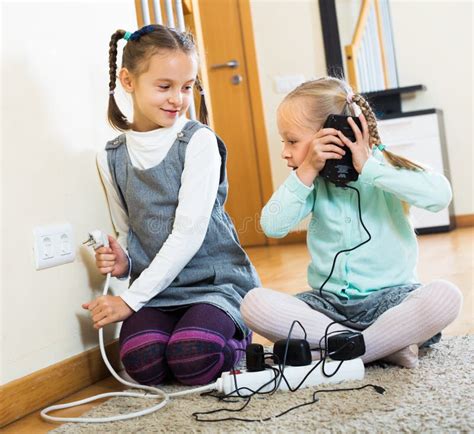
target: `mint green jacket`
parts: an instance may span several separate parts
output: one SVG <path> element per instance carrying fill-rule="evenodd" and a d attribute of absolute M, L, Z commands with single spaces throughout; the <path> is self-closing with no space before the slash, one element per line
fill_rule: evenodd
<path fill-rule="evenodd" d="M 452 198 L 452 192 L 448 181 L 443 175 L 428 171 L 416 171 L 395 168 L 386 162 L 379 149 L 375 149 L 364 166 L 358 180 L 348 184 L 360 190 L 362 218 L 372 237 L 371 241 L 355 250 L 338 255 L 333 275 L 324 288 L 344 298 L 361 298 L 381 288 L 407 284 L 417 283 L 416 267 L 418 256 L 418 246 L 414 230 L 402 206 L 402 200 L 413 206 L 436 212 L 448 206 Z M 357 194 L 354 190 L 339 187 L 318 176 L 310 188 L 300 181 L 295 171 L 286 180 L 273 195 L 263 209 L 260 222 L 265 234 L 270 237 L 282 238 L 305 217 L 312 214 L 307 233 L 307 243 L 311 259 L 308 269 L 308 284 L 317 291 L 330 272 L 336 252 L 354 247 L 368 238 L 359 220 Z"/>

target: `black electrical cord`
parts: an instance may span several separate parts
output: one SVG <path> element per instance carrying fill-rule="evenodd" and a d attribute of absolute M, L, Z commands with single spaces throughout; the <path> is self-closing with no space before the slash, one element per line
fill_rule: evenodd
<path fill-rule="evenodd" d="M 199 415 L 206 415 L 224 411 L 235 412 L 239 412 L 245 409 L 249 404 L 253 396 L 257 394 L 273 394 L 278 388 L 281 382 L 282 378 L 284 378 L 286 383 L 289 387 L 291 391 L 296 391 L 307 378 L 307 375 L 297 389 L 291 389 L 286 377 L 284 377 L 284 371 L 288 349 L 289 341 L 295 324 L 299 324 L 303 331 L 306 340 L 306 331 L 299 321 L 295 320 L 292 324 L 289 331 L 285 348 L 284 359 L 283 364 L 279 363 L 278 356 L 273 353 L 264 353 L 264 355 L 270 356 L 274 362 L 278 360 L 278 369 L 269 365 L 265 365 L 265 367 L 272 369 L 275 374 L 273 378 L 261 386 L 257 390 L 253 390 L 247 387 L 238 387 L 235 366 L 232 366 L 231 372 L 233 376 L 235 389 L 231 392 L 223 396 L 219 396 L 206 392 L 200 395 L 203 396 L 208 395 L 219 399 L 219 401 L 230 402 L 225 400 L 228 398 L 237 396 L 246 399 L 245 403 L 240 408 L 234 409 L 221 408 L 204 412 L 196 412 L 191 415 L 195 417 L 195 421 L 211 421 L 211 420 L 199 419 Z M 263 392 L 261 390 L 265 388 L 271 383 L 275 383 L 271 390 Z M 250 392 L 250 395 L 241 395 L 240 391 L 245 391 Z M 246 420 L 241 418 L 230 418 L 230 420 Z M 242 349 L 238 349 L 238 351 L 246 351 Z M 278 377 L 278 384 L 276 381 Z M 311 372 L 315 369 L 314 367 Z"/>
<path fill-rule="evenodd" d="M 237 382 L 236 370 L 234 364 L 232 367 L 231 373 L 233 377 L 235 389 L 231 392 L 223 396 L 219 396 L 219 400 L 224 400 L 227 398 L 236 396 L 242 398 L 246 398 L 251 397 L 256 394 L 268 394 L 272 393 L 274 389 L 273 389 L 269 391 L 261 392 L 262 388 L 263 389 L 273 382 L 275 383 L 274 388 L 276 387 L 276 381 L 280 370 L 270 365 L 265 365 L 265 367 L 274 371 L 275 375 L 274 377 L 255 391 L 247 387 L 238 387 Z M 250 395 L 241 395 L 240 392 L 244 390 L 250 392 Z M 209 391 L 200 395 L 210 395 Z M 237 349 L 235 350 L 245 352 L 245 349 Z M 265 354 L 273 356 L 273 353 L 263 353 Z"/>
<path fill-rule="evenodd" d="M 249 404 L 252 398 L 256 394 L 267 394 L 272 393 L 276 386 L 276 379 L 278 377 L 280 370 L 273 367 L 273 366 L 265 364 L 265 367 L 273 370 L 275 374 L 274 378 L 273 378 L 255 391 L 247 387 L 238 387 L 236 376 L 235 367 L 232 368 L 232 372 L 236 389 L 229 393 L 222 396 L 216 395 L 211 392 L 205 392 L 200 395 L 203 396 L 211 396 L 216 398 L 220 401 L 227 402 L 237 402 L 228 400 L 229 397 L 234 397 L 237 392 L 237 397 L 247 399 L 241 407 L 234 409 L 223 408 L 202 412 L 195 412 L 191 415 L 194 416 L 196 421 L 220 421 L 218 420 L 211 420 L 199 419 L 199 415 L 207 415 L 223 411 L 234 412 L 239 412 L 245 409 Z M 260 391 L 273 382 L 275 385 L 270 391 L 262 392 Z M 250 395 L 246 395 L 244 396 L 239 393 L 244 390 L 250 392 Z M 263 353 L 269 355 L 274 356 L 273 353 Z M 241 349 L 236 349 L 240 351 L 246 351 Z M 238 418 L 229 418 L 232 419 L 238 420 Z"/>
<path fill-rule="evenodd" d="M 303 326 L 298 320 L 293 321 L 286 343 L 283 363 L 283 369 L 280 368 L 280 380 L 277 385 L 279 386 L 283 378 L 288 388 L 291 392 L 297 391 L 304 383 L 311 373 L 322 363 L 322 370 L 323 374 L 327 377 L 331 377 L 335 375 L 339 370 L 343 362 L 341 361 L 334 372 L 330 374 L 326 373 L 325 368 L 326 358 L 331 355 L 327 351 L 327 337 L 332 334 L 342 333 L 345 331 L 336 331 L 329 333 L 329 327 L 339 322 L 335 321 L 331 322 L 326 328 L 324 336 L 320 339 L 319 343 L 320 359 L 318 363 L 309 371 L 295 388 L 292 388 L 284 375 L 284 370 L 286 361 L 287 351 L 292 329 L 295 324 L 299 324 L 302 329 L 304 333 L 304 338 L 306 341 L 306 331 Z M 362 313 L 359 313 L 353 316 L 347 318 L 351 321 Z M 324 337 L 325 341 L 325 348 L 321 347 L 321 341 Z M 344 348 L 349 344 L 347 343 L 338 350 L 340 350 Z M 274 357 L 279 358 L 275 354 Z"/>
<path fill-rule="evenodd" d="M 218 422 L 235 420 L 233 421 L 252 422 L 265 422 L 285 415 L 299 408 L 313 404 L 319 401 L 316 395 L 320 393 L 339 392 L 357 390 L 361 390 L 368 387 L 372 387 L 378 394 L 385 394 L 385 389 L 380 386 L 372 384 L 367 384 L 359 387 L 331 389 L 323 390 L 317 390 L 313 393 L 312 400 L 290 408 L 276 415 L 257 419 L 242 418 L 234 417 L 229 417 L 217 419 L 202 419 L 198 416 L 224 411 L 239 411 L 241 410 L 229 409 L 220 409 L 207 412 L 199 412 L 193 413 L 193 415 L 197 421 L 204 422 Z M 247 404 L 247 403 L 241 408 L 243 409 Z"/>
<path fill-rule="evenodd" d="M 287 336 L 282 366 L 279 363 L 280 369 L 280 376 L 277 384 L 272 393 L 272 394 L 277 390 L 280 385 L 282 380 L 284 377 L 284 370 L 286 366 L 287 355 L 289 346 L 289 343 L 293 329 L 294 325 L 297 324 L 300 326 L 304 333 L 304 339 L 306 340 L 307 335 L 305 330 L 303 326 L 298 320 L 294 320 L 289 330 L 288 336 Z"/>
<path fill-rule="evenodd" d="M 322 284 L 319 289 L 319 294 L 321 298 L 335 309 L 335 311 L 346 318 L 346 322 L 351 322 L 344 313 L 340 312 L 338 308 L 332 303 L 323 296 L 323 289 L 326 284 L 330 279 L 334 271 L 336 262 L 339 255 L 346 252 L 350 252 L 356 249 L 369 242 L 372 238 L 370 233 L 364 223 L 362 218 L 360 193 L 358 189 L 349 185 L 345 185 L 341 188 L 348 188 L 356 191 L 358 200 L 358 213 L 360 222 L 365 231 L 368 236 L 366 240 L 353 247 L 349 249 L 344 249 L 337 252 L 333 260 L 332 266 L 329 274 L 326 279 Z M 360 314 L 367 312 L 364 311 Z M 324 290 L 326 292 L 330 291 Z"/>
<path fill-rule="evenodd" d="M 241 412 L 249 405 L 252 397 L 256 394 L 273 394 L 278 388 L 283 378 L 290 392 L 296 392 L 304 383 L 308 377 L 316 368 L 322 364 L 322 371 L 325 376 L 330 377 L 334 376 L 338 371 L 342 365 L 343 361 L 340 362 L 334 372 L 327 374 L 324 369 L 326 360 L 328 355 L 327 350 L 327 343 L 325 348 L 321 347 L 321 342 L 324 337 L 327 342 L 327 335 L 339 332 L 328 333 L 329 327 L 338 321 L 334 321 L 326 327 L 325 335 L 320 341 L 320 352 L 321 358 L 315 365 L 304 377 L 296 387 L 292 388 L 284 374 L 285 363 L 287 355 L 288 346 L 294 326 L 297 324 L 302 328 L 306 339 L 306 331 L 300 322 L 295 320 L 292 324 L 288 335 L 284 355 L 284 362 L 280 363 L 279 357 L 273 353 L 264 353 L 264 356 L 271 357 L 274 362 L 278 364 L 278 369 L 266 364 L 265 367 L 272 369 L 276 375 L 272 379 L 255 391 L 247 387 L 238 387 L 235 369 L 233 366 L 232 372 L 236 389 L 228 394 L 223 396 L 212 395 L 208 392 L 201 395 L 209 395 L 218 398 L 220 401 L 229 402 L 224 400 L 230 397 L 235 397 L 235 392 L 241 398 L 247 399 L 241 407 L 233 409 L 221 408 L 204 412 L 194 412 L 192 415 L 196 421 L 205 422 L 219 422 L 232 420 L 246 422 L 264 422 L 284 415 L 294 410 L 317 402 L 316 396 L 317 390 L 313 395 L 313 400 L 296 406 L 291 407 L 283 412 L 273 416 L 259 419 L 253 419 L 234 417 L 230 417 L 218 419 L 206 419 L 200 418 L 200 416 L 218 413 L 223 411 L 232 412 Z M 340 391 L 359 390 L 369 386 L 374 387 L 380 394 L 386 390 L 381 387 L 376 385 L 367 385 L 356 388 L 332 389 L 327 391 Z M 274 381 L 275 384 L 272 390 L 264 392 L 260 391 Z M 244 396 L 239 393 L 243 390 L 249 391 L 252 394 Z M 279 377 L 278 383 L 275 382 L 277 377 Z M 351 316 L 351 320 L 356 316 Z"/>
<path fill-rule="evenodd" d="M 218 419 L 201 419 L 199 416 L 213 414 L 224 411 L 231 412 L 239 412 L 244 410 L 249 404 L 252 398 L 256 394 L 271 394 L 278 389 L 279 383 L 274 386 L 272 390 L 264 392 L 259 391 L 271 383 L 274 382 L 277 376 L 284 379 L 290 391 L 294 392 L 299 389 L 309 375 L 322 361 L 318 362 L 304 378 L 296 388 L 292 389 L 283 373 L 282 365 L 278 361 L 279 369 L 266 365 L 266 367 L 273 369 L 276 373 L 275 377 L 255 391 L 246 387 L 237 388 L 233 391 L 226 395 L 222 396 L 213 395 L 208 392 L 204 393 L 200 396 L 209 395 L 217 398 L 221 401 L 228 402 L 230 401 L 223 401 L 230 396 L 236 396 L 234 395 L 237 391 L 238 396 L 247 399 L 241 407 L 235 409 L 221 408 L 204 412 L 195 412 L 191 415 L 194 416 L 196 421 L 205 422 L 217 422 L 231 420 L 249 422 L 270 420 L 274 417 L 279 417 L 301 407 L 312 404 L 313 402 L 304 403 L 290 408 L 278 415 L 262 419 L 255 419 L 255 420 L 243 418 L 233 417 Z M 242 396 L 239 392 L 243 390 L 251 391 L 251 395 L 247 396 Z M 274 361 L 278 359 L 278 355 L 271 353 L 266 354 L 270 354 Z M 237 387 L 235 373 L 234 374 L 234 383 Z"/>
<path fill-rule="evenodd" d="M 369 387 L 373 387 L 378 393 L 383 394 L 386 390 L 380 386 L 369 384 L 360 387 L 323 390 L 318 390 L 313 393 L 313 400 L 293 407 L 292 407 L 277 415 L 269 417 L 257 419 L 252 419 L 233 417 L 218 419 L 200 419 L 199 416 L 212 414 L 224 411 L 233 412 L 240 412 L 246 408 L 255 394 L 273 394 L 279 387 L 283 379 L 291 392 L 297 391 L 304 383 L 308 377 L 320 364 L 322 372 L 326 377 L 332 377 L 338 372 L 344 361 L 340 361 L 333 373 L 326 373 L 325 369 L 326 361 L 330 354 L 327 349 L 328 347 L 328 336 L 339 333 L 343 333 L 343 330 L 339 331 L 329 332 L 329 328 L 336 323 L 343 324 L 339 321 L 334 321 L 327 325 L 324 335 L 319 342 L 319 347 L 315 349 L 320 351 L 320 360 L 315 365 L 304 377 L 296 387 L 292 388 L 284 374 L 290 338 L 295 324 L 297 324 L 302 328 L 306 341 L 306 331 L 300 322 L 296 320 L 291 325 L 286 341 L 284 355 L 281 363 L 278 356 L 272 353 L 265 353 L 270 354 L 274 362 L 278 364 L 278 369 L 266 364 L 266 368 L 271 368 L 275 374 L 273 378 L 255 391 L 247 387 L 238 387 L 235 369 L 232 369 L 234 380 L 235 390 L 222 397 L 211 395 L 223 401 L 231 396 L 235 397 L 236 392 L 238 397 L 246 399 L 245 403 L 240 407 L 236 409 L 230 409 L 224 408 L 203 412 L 196 412 L 192 414 L 196 421 L 209 422 L 216 422 L 233 420 L 247 422 L 261 422 L 280 417 L 298 408 L 313 404 L 319 400 L 316 396 L 316 393 L 359 390 Z M 339 255 L 343 253 L 352 251 L 369 242 L 372 238 L 370 233 L 364 223 L 362 217 L 360 193 L 357 188 L 346 185 L 342 186 L 356 191 L 358 200 L 358 211 L 360 223 L 368 236 L 366 240 L 351 248 L 342 250 L 336 253 L 328 276 L 319 289 L 319 294 L 322 299 L 334 308 L 336 312 L 347 319 L 343 322 L 356 323 L 355 319 L 365 314 L 366 310 L 350 317 L 339 311 L 337 307 L 323 296 L 323 288 L 330 279 L 334 271 L 336 262 Z M 260 391 L 273 382 L 275 384 L 271 391 L 262 392 Z M 243 396 L 239 393 L 243 390 L 250 392 L 250 395 Z M 324 339 L 324 347 L 321 345 Z"/>

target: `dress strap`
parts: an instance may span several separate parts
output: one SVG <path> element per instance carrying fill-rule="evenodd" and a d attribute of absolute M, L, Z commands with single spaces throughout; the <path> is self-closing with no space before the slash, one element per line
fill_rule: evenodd
<path fill-rule="evenodd" d="M 112 149 L 116 149 L 122 145 L 126 142 L 125 134 L 120 134 L 119 136 L 114 139 L 107 142 L 105 149 L 108 150 Z"/>

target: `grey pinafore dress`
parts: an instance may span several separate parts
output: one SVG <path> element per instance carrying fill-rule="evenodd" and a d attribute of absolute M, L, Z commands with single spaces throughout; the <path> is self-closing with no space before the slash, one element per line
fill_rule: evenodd
<path fill-rule="evenodd" d="M 124 133 L 106 144 L 109 167 L 113 182 L 129 218 L 128 249 L 132 264 L 130 286 L 149 265 L 161 248 L 171 232 L 173 226 L 187 147 L 192 135 L 199 129 L 208 127 L 196 121 L 189 121 L 178 135 L 165 158 L 156 166 L 143 170 L 133 167 L 128 152 Z M 248 291 L 260 285 L 258 276 L 248 257 L 240 245 L 234 226 L 223 208 L 227 196 L 228 186 L 226 172 L 226 148 L 221 139 L 217 137 L 218 146 L 221 159 L 221 170 L 217 196 L 204 240 L 199 250 L 168 287 L 149 301 L 145 306 L 172 309 L 199 303 L 206 303 L 216 306 L 228 314 L 233 320 L 244 338 L 250 333 L 240 314 L 241 301 Z"/>

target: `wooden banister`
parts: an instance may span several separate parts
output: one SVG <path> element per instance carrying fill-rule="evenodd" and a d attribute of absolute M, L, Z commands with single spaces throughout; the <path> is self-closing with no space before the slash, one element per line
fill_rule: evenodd
<path fill-rule="evenodd" d="M 375 0 L 375 10 L 377 22 L 378 38 L 379 36 L 381 54 L 382 64 L 382 68 L 384 76 L 384 80 L 385 88 L 388 88 L 389 86 L 388 65 L 383 33 L 383 28 L 381 12 L 380 7 L 379 0 Z"/>
<path fill-rule="evenodd" d="M 371 5 L 373 0 L 362 0 L 362 4 L 355 30 L 351 45 L 357 50 L 361 42 L 368 18 Z"/>
<path fill-rule="evenodd" d="M 382 20 L 379 0 L 362 0 L 361 7 L 351 44 L 345 46 L 346 61 L 348 80 L 354 91 L 360 91 L 359 75 L 357 62 L 359 57 L 359 51 L 367 25 L 372 5 L 375 12 L 377 28 L 377 37 L 379 42 L 381 63 L 381 67 L 383 74 L 383 80 L 385 88 L 389 88 L 388 63 L 383 34 L 384 30 Z"/>
<path fill-rule="evenodd" d="M 139 28 L 143 27 L 144 23 L 143 16 L 143 10 L 141 0 L 135 0 L 135 9 L 136 13 L 137 23 L 138 28 Z"/>

